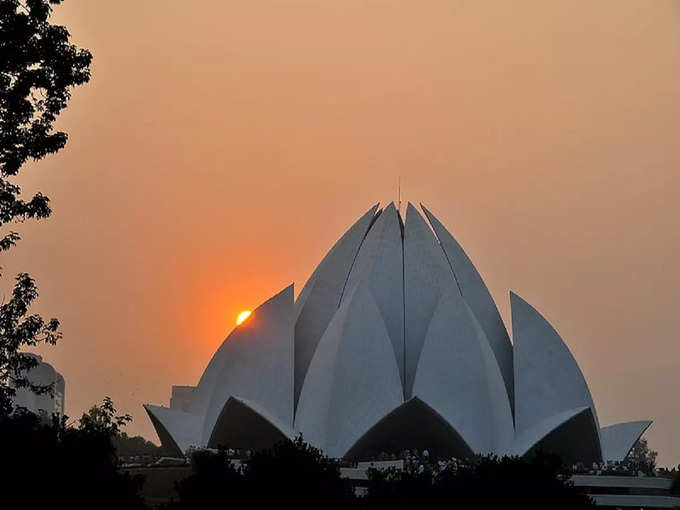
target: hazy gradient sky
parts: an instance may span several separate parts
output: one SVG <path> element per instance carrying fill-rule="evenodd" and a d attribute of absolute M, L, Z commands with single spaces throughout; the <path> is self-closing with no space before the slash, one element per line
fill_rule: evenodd
<path fill-rule="evenodd" d="M 394 200 L 400 174 L 404 199 L 427 204 L 464 246 L 485 279 L 509 327 L 508 290 L 514 290 L 537 307 L 559 330 L 588 379 L 602 424 L 649 418 L 656 420 L 647 435 L 663 466 L 680 463 L 680 355 L 678 302 L 680 298 L 680 3 L 659 1 L 547 2 L 255 2 L 163 0 L 67 0 L 55 17 L 70 28 L 76 42 L 94 52 L 93 81 L 77 90 L 59 125 L 71 135 L 66 150 L 28 168 L 21 182 L 27 192 L 40 189 L 51 197 L 55 214 L 46 221 L 24 225 L 22 244 L 2 260 L 5 276 L 25 270 L 37 278 L 41 292 L 38 310 L 62 319 L 64 338 L 58 347 L 40 351 L 67 377 L 67 413 L 74 417 L 107 394 L 135 418 L 130 430 L 158 441 L 140 404 L 168 402 L 171 384 L 195 384 L 216 348 L 232 328 L 238 310 L 254 307 L 294 280 L 297 291 L 333 242 L 374 202 Z"/>

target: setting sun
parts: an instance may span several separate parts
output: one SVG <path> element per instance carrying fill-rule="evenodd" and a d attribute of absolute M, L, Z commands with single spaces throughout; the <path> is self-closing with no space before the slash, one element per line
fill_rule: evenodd
<path fill-rule="evenodd" d="M 236 324 L 239 325 L 243 323 L 251 315 L 251 311 L 249 310 L 245 310 L 240 312 L 237 316 L 236 320 Z"/>

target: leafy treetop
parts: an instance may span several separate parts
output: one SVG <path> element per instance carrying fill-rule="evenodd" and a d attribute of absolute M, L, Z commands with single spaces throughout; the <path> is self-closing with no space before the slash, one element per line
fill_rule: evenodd
<path fill-rule="evenodd" d="M 91 53 L 71 43 L 68 29 L 50 22 L 53 7 L 63 0 L 0 0 L 0 228 L 33 218 L 40 219 L 50 215 L 49 199 L 39 192 L 26 201 L 21 195 L 21 187 L 10 181 L 29 159 L 38 160 L 63 148 L 67 140 L 66 133 L 53 130 L 53 125 L 61 111 L 66 107 L 73 87 L 87 82 L 90 77 Z M 11 299 L 0 305 L 0 416 L 11 412 L 15 388 L 28 387 L 38 393 L 51 391 L 51 386 L 35 385 L 28 380 L 28 371 L 38 363 L 35 358 L 20 351 L 26 347 L 55 343 L 60 339 L 59 322 L 55 319 L 45 320 L 38 314 L 27 315 L 30 307 L 38 295 L 37 286 L 28 274 L 22 273 L 17 276 Z M 15 230 L 0 232 L 0 252 L 7 251 L 21 238 Z"/>
<path fill-rule="evenodd" d="M 646 438 L 640 438 L 636 443 L 626 458 L 626 460 L 635 471 L 640 471 L 647 474 L 651 474 L 654 470 L 656 466 L 656 460 L 658 453 L 655 451 L 650 449 Z"/>

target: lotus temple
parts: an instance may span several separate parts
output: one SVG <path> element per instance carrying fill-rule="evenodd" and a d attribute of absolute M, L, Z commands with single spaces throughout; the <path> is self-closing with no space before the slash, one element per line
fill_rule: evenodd
<path fill-rule="evenodd" d="M 602 426 L 584 376 L 564 341 L 550 324 L 530 303 L 510 292 L 512 332 L 511 337 L 482 278 L 460 245 L 429 210 L 408 204 L 404 221 L 393 203 L 381 209 L 375 205 L 348 229 L 322 260 L 296 298 L 291 284 L 255 309 L 249 319 L 235 328 L 217 350 L 196 386 L 174 387 L 170 407 L 144 405 L 164 447 L 181 455 L 193 447 L 267 448 L 279 440 L 303 434 L 303 439 L 336 459 L 359 460 L 409 448 L 427 449 L 439 456 L 465 457 L 473 454 L 526 455 L 539 450 L 560 454 L 566 462 L 622 461 L 651 422 L 639 421 Z"/>

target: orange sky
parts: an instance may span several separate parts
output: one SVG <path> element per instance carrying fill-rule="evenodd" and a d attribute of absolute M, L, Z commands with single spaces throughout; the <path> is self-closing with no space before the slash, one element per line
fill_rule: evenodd
<path fill-rule="evenodd" d="M 57 20 L 68 25 L 76 42 L 94 52 L 93 81 L 77 90 L 59 125 L 71 134 L 67 149 L 27 169 L 21 181 L 27 191 L 41 190 L 51 196 L 55 214 L 48 220 L 23 226 L 24 241 L 2 261 L 5 276 L 25 270 L 37 278 L 41 292 L 39 311 L 62 319 L 64 338 L 59 346 L 40 351 L 67 377 L 67 413 L 74 417 L 107 394 L 135 419 L 129 430 L 157 440 L 140 404 L 168 402 L 171 384 L 194 384 L 242 308 L 252 308 L 294 280 L 298 290 L 325 252 L 353 221 L 374 202 L 394 200 L 400 174 L 404 199 L 427 204 L 463 245 L 480 270 L 509 325 L 508 290 L 514 290 L 534 304 L 559 330 L 586 374 L 602 424 L 648 418 L 656 420 L 647 435 L 663 466 L 680 463 L 680 344 L 678 340 L 680 176 L 680 7 L 674 2 L 370 2 L 97 1 L 67 0 L 57 11 Z"/>

